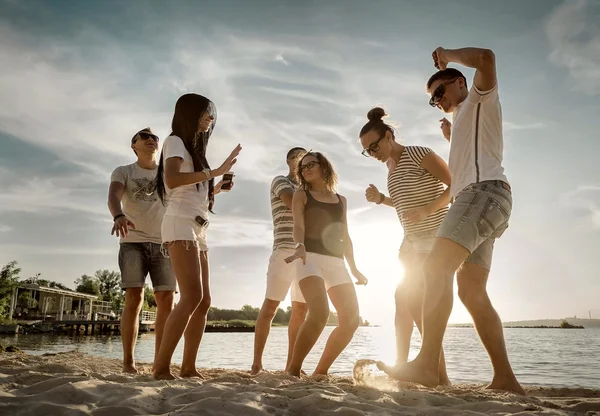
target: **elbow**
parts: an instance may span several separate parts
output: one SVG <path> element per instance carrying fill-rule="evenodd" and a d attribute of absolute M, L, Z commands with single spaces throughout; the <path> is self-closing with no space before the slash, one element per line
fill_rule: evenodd
<path fill-rule="evenodd" d="M 173 177 L 169 175 L 165 175 L 164 182 L 164 183 L 168 188 L 173 189 L 177 187 L 176 181 L 175 181 Z"/>
<path fill-rule="evenodd" d="M 482 49 L 479 55 L 479 60 L 482 64 L 487 65 L 491 65 L 495 64 L 495 55 L 493 51 L 489 49 Z"/>

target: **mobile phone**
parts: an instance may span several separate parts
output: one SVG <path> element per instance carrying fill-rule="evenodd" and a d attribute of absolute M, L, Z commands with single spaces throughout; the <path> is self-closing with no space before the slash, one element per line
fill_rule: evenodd
<path fill-rule="evenodd" d="M 223 178 L 224 183 L 221 188 L 221 191 L 229 191 L 232 189 L 234 173 L 230 171 L 224 174 L 222 180 Z"/>

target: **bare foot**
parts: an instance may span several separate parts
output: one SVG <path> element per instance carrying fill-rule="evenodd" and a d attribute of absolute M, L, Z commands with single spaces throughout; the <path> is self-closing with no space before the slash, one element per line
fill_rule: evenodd
<path fill-rule="evenodd" d="M 253 376 L 259 374 L 263 369 L 262 365 L 255 365 L 253 364 L 251 368 L 250 376 L 251 375 Z"/>
<path fill-rule="evenodd" d="M 443 386 L 447 386 L 448 387 L 453 385 L 447 376 L 444 378 L 439 377 L 439 385 Z"/>
<path fill-rule="evenodd" d="M 156 380 L 173 380 L 178 379 L 169 371 L 165 371 L 167 372 L 154 372 L 153 374 L 153 378 Z"/>
<path fill-rule="evenodd" d="M 526 396 L 526 392 L 521 386 L 516 379 L 511 380 L 493 380 L 491 384 L 484 389 L 493 390 L 497 390 L 509 392 L 524 396 Z"/>
<path fill-rule="evenodd" d="M 138 374 L 138 371 L 134 364 L 124 364 L 123 368 L 123 372 L 125 373 L 132 374 Z"/>
<path fill-rule="evenodd" d="M 185 378 L 198 378 L 204 380 L 205 378 L 198 372 L 196 368 L 192 368 L 194 369 L 187 370 L 181 369 L 180 373 L 180 377 Z"/>
<path fill-rule="evenodd" d="M 329 381 L 329 377 L 328 374 L 321 374 L 313 373 L 311 377 L 312 380 L 319 382 L 324 382 Z"/>
<path fill-rule="evenodd" d="M 391 377 L 398 380 L 420 384 L 429 387 L 436 387 L 439 383 L 438 372 L 419 366 L 419 364 L 414 361 L 395 367 L 389 366 L 380 361 L 377 363 L 377 367 Z"/>

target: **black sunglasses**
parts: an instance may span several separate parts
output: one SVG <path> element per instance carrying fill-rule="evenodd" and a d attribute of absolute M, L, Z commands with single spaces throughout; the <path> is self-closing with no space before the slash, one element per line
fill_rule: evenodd
<path fill-rule="evenodd" d="M 138 135 L 141 139 L 146 140 L 151 139 L 155 141 L 156 142 L 160 141 L 159 140 L 158 136 L 148 133 L 139 133 Z"/>
<path fill-rule="evenodd" d="M 436 107 L 439 101 L 441 100 L 445 93 L 445 90 L 446 86 L 456 81 L 459 78 L 455 78 L 453 79 L 445 82 L 439 85 L 432 94 L 429 101 L 429 105 L 433 107 Z"/>
<path fill-rule="evenodd" d="M 386 132 L 376 141 L 371 144 L 360 153 L 365 157 L 369 157 L 380 149 L 379 142 L 386 137 L 387 131 L 386 129 Z"/>

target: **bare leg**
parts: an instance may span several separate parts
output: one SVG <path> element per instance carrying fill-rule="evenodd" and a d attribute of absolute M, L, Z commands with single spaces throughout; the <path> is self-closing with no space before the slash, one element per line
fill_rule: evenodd
<path fill-rule="evenodd" d="M 335 308 L 338 315 L 338 325 L 331 333 L 328 339 L 323 353 L 313 375 L 327 375 L 329 369 L 335 360 L 351 341 L 359 325 L 359 308 L 353 283 L 347 283 L 340 285 L 331 287 L 328 292 L 330 298 Z"/>
<path fill-rule="evenodd" d="M 121 319 L 121 334 L 124 357 L 123 362 L 123 371 L 127 373 L 136 373 L 138 372 L 135 366 L 134 351 L 139 329 L 139 316 L 143 303 L 143 287 L 139 288 L 126 288 L 125 303 Z"/>
<path fill-rule="evenodd" d="M 307 304 L 308 314 L 306 319 L 299 329 L 288 371 L 293 376 L 300 377 L 301 368 L 304 360 L 318 339 L 326 324 L 329 317 L 329 308 L 327 295 L 323 279 L 317 276 L 308 276 L 299 281 L 299 286 Z"/>
<path fill-rule="evenodd" d="M 408 360 L 409 351 L 414 324 L 413 316 L 410 311 L 405 284 L 399 284 L 395 293 L 395 305 L 396 309 L 395 314 L 395 330 L 397 354 L 396 365 L 406 363 Z"/>
<path fill-rule="evenodd" d="M 524 395 L 525 392 L 517 380 L 511 367 L 505 345 L 502 323 L 489 298 L 486 289 L 489 271 L 478 265 L 470 263 L 464 263 L 457 273 L 458 292 L 461 300 L 473 318 L 474 324 L 480 338 L 490 357 L 494 371 L 494 377 L 488 388 L 513 392 Z"/>
<path fill-rule="evenodd" d="M 422 321 L 423 304 L 425 287 L 423 273 L 423 264 L 427 255 L 424 254 L 413 257 L 411 265 L 403 262 L 406 272 L 405 283 L 405 289 L 406 293 L 405 298 L 412 318 L 416 324 L 421 335 L 423 334 Z M 446 368 L 443 348 L 440 354 L 439 371 L 438 376 L 440 385 L 451 385 Z"/>
<path fill-rule="evenodd" d="M 169 315 L 166 321 L 158 355 L 155 361 L 154 374 L 154 379 L 175 379 L 170 372 L 170 363 L 175 349 L 188 325 L 190 318 L 202 301 L 203 293 L 198 249 L 188 241 L 177 241 L 169 244 L 169 253 L 180 291 L 180 300 Z"/>
<path fill-rule="evenodd" d="M 298 332 L 301 326 L 304 322 L 306 318 L 308 309 L 305 303 L 301 302 L 292 301 L 292 310 L 288 327 L 288 356 L 285 371 L 288 371 L 291 362 L 294 346 L 297 338 Z"/>
<path fill-rule="evenodd" d="M 423 266 L 425 281 L 425 294 L 423 306 L 423 343 L 422 348 L 415 360 L 400 367 L 391 368 L 380 362 L 379 367 L 391 376 L 401 380 L 413 382 L 427 386 L 437 386 L 439 382 L 439 366 L 443 337 L 453 304 L 453 277 L 455 272 L 468 256 L 470 252 L 460 245 L 448 239 L 442 238 L 436 238 L 434 246 Z"/>
<path fill-rule="evenodd" d="M 159 291 L 154 293 L 157 305 L 156 311 L 155 332 L 155 360 L 158 354 L 166 321 L 174 306 L 174 292 L 170 291 Z"/>
<path fill-rule="evenodd" d="M 269 299 L 265 299 L 259 313 L 255 326 L 254 351 L 254 360 L 251 369 L 251 375 L 256 375 L 263 369 L 262 358 L 267 339 L 269 335 L 272 322 L 275 316 L 280 303 L 281 302 Z"/>
<path fill-rule="evenodd" d="M 183 357 L 180 374 L 181 377 L 196 377 L 203 378 L 196 368 L 197 353 L 205 330 L 207 315 L 211 305 L 210 282 L 208 255 L 208 251 L 203 251 L 199 253 L 201 269 L 203 297 L 198 307 L 193 314 L 185 331 L 184 336 L 185 340 Z"/>

